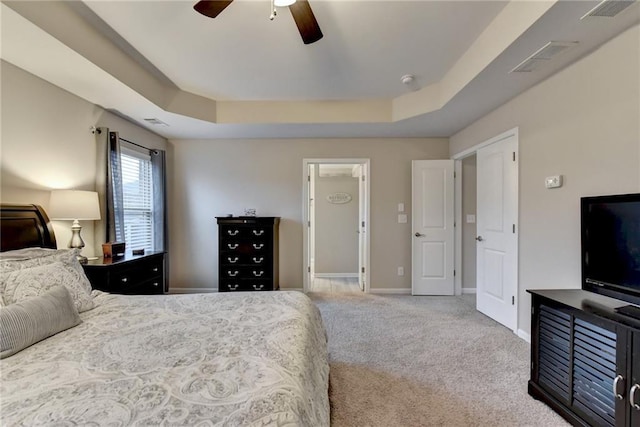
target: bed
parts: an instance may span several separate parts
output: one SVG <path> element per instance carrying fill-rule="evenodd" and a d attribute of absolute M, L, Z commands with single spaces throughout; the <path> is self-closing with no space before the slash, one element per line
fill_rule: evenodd
<path fill-rule="evenodd" d="M 36 205 L 2 205 L 0 221 L 0 291 L 2 328 L 9 327 L 9 313 L 30 310 L 29 304 L 44 299 L 42 305 L 56 300 L 55 310 L 68 311 L 78 324 L 67 328 L 0 360 L 0 425 L 75 425 L 304 426 L 329 426 L 327 342 L 318 308 L 301 292 L 255 292 L 224 294 L 125 296 L 81 289 L 84 285 L 71 250 L 55 250 L 55 237 L 45 212 Z M 45 292 L 38 288 L 45 282 L 56 282 L 58 277 L 66 277 L 71 281 L 53 285 Z M 4 353 L 9 335 L 0 336 Z M 81 283 L 80 288 L 68 288 L 73 279 Z M 16 340 L 26 339 L 24 331 L 16 334 Z M 46 327 L 52 328 L 56 320 L 48 320 Z M 40 316 L 47 309 L 36 310 Z M 35 269 L 41 273 L 31 277 Z"/>

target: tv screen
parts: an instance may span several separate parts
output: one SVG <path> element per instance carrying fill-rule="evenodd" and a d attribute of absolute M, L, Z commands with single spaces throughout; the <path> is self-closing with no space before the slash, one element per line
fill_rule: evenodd
<path fill-rule="evenodd" d="M 636 304 L 640 304 L 640 193 L 610 196 L 588 197 L 581 198 L 582 228 L 582 285 L 584 289 L 624 300 Z"/>

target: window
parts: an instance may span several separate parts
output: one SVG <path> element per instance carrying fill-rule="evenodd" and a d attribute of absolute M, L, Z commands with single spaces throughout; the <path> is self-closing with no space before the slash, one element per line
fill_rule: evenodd
<path fill-rule="evenodd" d="M 123 146 L 121 150 L 122 183 L 123 195 L 123 207 L 126 250 L 143 249 L 150 251 L 154 250 L 154 222 L 153 178 L 151 158 L 149 154 L 130 149 Z"/>

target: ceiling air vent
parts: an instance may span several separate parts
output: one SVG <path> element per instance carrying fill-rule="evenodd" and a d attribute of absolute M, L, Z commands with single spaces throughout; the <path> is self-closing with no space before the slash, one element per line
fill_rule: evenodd
<path fill-rule="evenodd" d="M 164 126 L 169 126 L 168 124 L 156 118 L 146 118 L 143 120 L 150 124 Z"/>
<path fill-rule="evenodd" d="M 551 59 L 560 53 L 578 44 L 578 42 L 565 42 L 553 41 L 548 43 L 523 61 L 509 72 L 530 72 Z"/>
<path fill-rule="evenodd" d="M 598 5 L 581 17 L 582 20 L 588 17 L 613 17 L 620 13 L 620 12 L 634 3 L 634 1 L 630 0 L 604 0 L 598 4 Z"/>

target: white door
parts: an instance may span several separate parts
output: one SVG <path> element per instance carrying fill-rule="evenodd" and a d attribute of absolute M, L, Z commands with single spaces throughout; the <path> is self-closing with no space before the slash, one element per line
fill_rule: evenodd
<path fill-rule="evenodd" d="M 482 148 L 477 151 L 477 309 L 507 327 L 515 331 L 517 327 L 517 293 L 518 289 L 517 256 L 518 174 L 518 149 L 516 136 L 513 135 Z"/>
<path fill-rule="evenodd" d="M 359 193 L 359 216 L 358 220 L 359 254 L 359 263 L 358 270 L 359 280 L 358 280 L 360 289 L 364 292 L 366 279 L 365 268 L 366 261 L 365 258 L 365 252 L 367 235 L 366 212 L 367 201 L 366 199 L 367 195 L 365 181 L 366 183 L 366 169 L 365 165 L 358 165 Z"/>
<path fill-rule="evenodd" d="M 454 295 L 454 160 L 422 160 L 412 162 L 412 294 L 417 295 Z"/>

